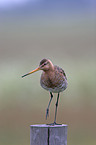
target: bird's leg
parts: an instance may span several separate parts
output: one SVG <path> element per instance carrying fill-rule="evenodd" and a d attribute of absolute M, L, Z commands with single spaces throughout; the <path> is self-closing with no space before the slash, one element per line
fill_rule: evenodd
<path fill-rule="evenodd" d="M 51 97 L 47 108 L 46 111 L 46 119 L 47 121 L 47 116 L 49 116 L 49 107 L 51 103 L 53 96 L 52 92 L 50 92 Z"/>
<path fill-rule="evenodd" d="M 54 123 L 52 124 L 56 125 L 57 124 L 56 121 L 57 110 L 59 98 L 59 92 L 58 94 L 56 104 L 55 114 Z"/>

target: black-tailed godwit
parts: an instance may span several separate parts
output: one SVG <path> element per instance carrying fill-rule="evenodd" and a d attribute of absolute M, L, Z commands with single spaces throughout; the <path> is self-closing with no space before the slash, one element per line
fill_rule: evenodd
<path fill-rule="evenodd" d="M 46 120 L 49 114 L 49 107 L 53 97 L 53 94 L 51 93 L 58 93 L 57 98 L 55 112 L 54 124 L 53 122 L 52 125 L 56 125 L 57 124 L 56 121 L 57 109 L 58 105 L 59 97 L 60 92 L 64 91 L 67 87 L 67 78 L 65 73 L 63 69 L 55 65 L 53 65 L 53 63 L 48 59 L 44 59 L 40 61 L 40 63 L 39 67 L 32 71 L 22 76 L 23 77 L 24 77 L 33 73 L 39 70 L 43 70 L 40 80 L 40 83 L 42 87 L 50 92 L 50 96 L 51 96 L 48 106 L 46 110 Z"/>

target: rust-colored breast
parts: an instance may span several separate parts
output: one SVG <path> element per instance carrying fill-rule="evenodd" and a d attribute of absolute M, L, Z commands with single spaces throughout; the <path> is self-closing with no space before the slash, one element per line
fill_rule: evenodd
<path fill-rule="evenodd" d="M 51 70 L 44 72 L 43 70 L 43 73 L 42 73 L 40 82 L 42 87 L 46 89 L 49 88 L 56 89 L 54 88 L 59 88 L 60 87 L 61 88 L 66 79 L 66 76 L 64 72 L 60 67 L 56 66 L 54 66 L 54 71 L 49 71 Z"/>

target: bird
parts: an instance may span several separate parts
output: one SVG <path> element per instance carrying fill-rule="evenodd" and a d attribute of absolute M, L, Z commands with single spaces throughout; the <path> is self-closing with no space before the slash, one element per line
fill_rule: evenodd
<path fill-rule="evenodd" d="M 49 108 L 53 97 L 53 93 L 57 93 L 57 98 L 56 102 L 55 113 L 54 122 L 49 125 L 56 125 L 59 123 L 56 123 L 57 110 L 58 104 L 60 93 L 60 92 L 64 91 L 67 87 L 68 84 L 66 75 L 63 69 L 56 65 L 53 65 L 52 61 L 48 59 L 45 58 L 41 60 L 39 66 L 37 68 L 30 72 L 22 76 L 22 78 L 31 74 L 37 71 L 42 70 L 42 72 L 40 80 L 41 87 L 48 91 L 49 91 L 50 95 L 50 98 L 47 109 L 46 110 L 46 121 L 48 116 L 49 116 Z"/>

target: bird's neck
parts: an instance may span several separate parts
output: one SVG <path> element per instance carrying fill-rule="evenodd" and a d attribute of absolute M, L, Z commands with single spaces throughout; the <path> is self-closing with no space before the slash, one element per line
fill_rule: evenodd
<path fill-rule="evenodd" d="M 52 63 L 50 66 L 50 70 L 49 68 L 50 71 L 54 71 L 54 65 Z"/>
<path fill-rule="evenodd" d="M 50 60 L 50 66 L 49 70 L 52 71 L 54 71 L 54 66 L 52 62 Z"/>
<path fill-rule="evenodd" d="M 47 73 L 55 71 L 54 70 L 54 65 L 53 64 L 49 66 L 51 67 L 47 70 L 42 70 Z"/>

